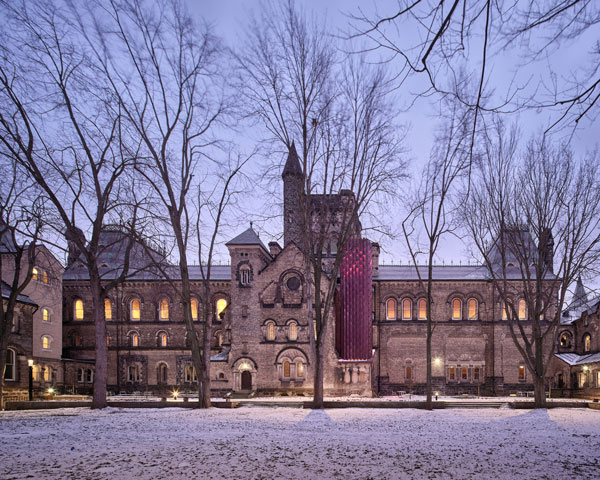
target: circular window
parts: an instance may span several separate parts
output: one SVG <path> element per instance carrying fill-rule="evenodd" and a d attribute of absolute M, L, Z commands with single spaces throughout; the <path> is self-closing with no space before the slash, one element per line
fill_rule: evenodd
<path fill-rule="evenodd" d="M 298 290 L 300 286 L 300 280 L 296 277 L 291 277 L 286 281 L 287 288 L 293 291 Z"/>

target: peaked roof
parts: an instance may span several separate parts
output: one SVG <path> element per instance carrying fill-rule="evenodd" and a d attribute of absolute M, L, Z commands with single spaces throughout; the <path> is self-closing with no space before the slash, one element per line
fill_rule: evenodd
<path fill-rule="evenodd" d="M 282 173 L 282 177 L 289 175 L 297 176 L 301 176 L 302 172 L 298 156 L 294 142 L 292 142 L 286 162 Z"/>
<path fill-rule="evenodd" d="M 256 245 L 261 246 L 266 252 L 270 252 L 269 251 L 262 242 L 256 232 L 251 227 L 246 230 L 225 244 L 226 246 L 233 245 Z"/>
<path fill-rule="evenodd" d="M 7 283 L 1 280 L 1 292 L 2 298 L 8 299 L 12 291 L 11 286 Z M 38 305 L 31 298 L 24 294 L 18 294 L 17 298 L 17 302 L 24 304 L 28 304 L 34 306 Z"/>
<path fill-rule="evenodd" d="M 572 309 L 573 308 L 587 304 L 588 302 L 587 294 L 586 294 L 584 286 L 582 282 L 581 277 L 579 277 L 576 283 L 576 286 L 571 305 Z"/>

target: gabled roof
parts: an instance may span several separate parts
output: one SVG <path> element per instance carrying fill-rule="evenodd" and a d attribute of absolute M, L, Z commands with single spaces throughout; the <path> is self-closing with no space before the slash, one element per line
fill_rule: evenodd
<path fill-rule="evenodd" d="M 2 298 L 8 299 L 12 290 L 11 286 L 7 283 L 1 280 L 1 290 Z M 19 294 L 17 297 L 17 302 L 34 306 L 39 306 L 31 298 L 23 294 Z"/>
<path fill-rule="evenodd" d="M 301 176 L 302 172 L 294 141 L 292 142 L 286 162 L 284 168 L 282 172 L 282 176 L 284 179 L 286 175 Z"/>
<path fill-rule="evenodd" d="M 600 353 L 594 353 L 590 354 L 580 355 L 573 353 L 561 353 L 559 354 L 555 354 L 555 356 L 564 362 L 571 366 L 600 362 Z"/>
<path fill-rule="evenodd" d="M 255 245 L 260 246 L 268 253 L 269 251 L 266 247 L 262 242 L 256 232 L 255 232 L 252 227 L 246 230 L 225 244 L 226 246 L 235 245 Z"/>

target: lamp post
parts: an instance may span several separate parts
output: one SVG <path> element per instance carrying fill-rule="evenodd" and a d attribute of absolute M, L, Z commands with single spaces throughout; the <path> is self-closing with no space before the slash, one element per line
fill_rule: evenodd
<path fill-rule="evenodd" d="M 29 379 L 29 401 L 32 401 L 33 397 L 33 370 L 34 360 L 32 359 L 28 359 L 27 361 L 28 365 Z"/>

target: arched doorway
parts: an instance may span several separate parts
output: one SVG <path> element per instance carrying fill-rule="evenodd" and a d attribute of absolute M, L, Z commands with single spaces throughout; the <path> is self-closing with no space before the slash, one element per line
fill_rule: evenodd
<path fill-rule="evenodd" d="M 250 371 L 246 370 L 241 372 L 241 389 L 244 390 L 251 390 L 252 386 L 252 375 Z"/>

